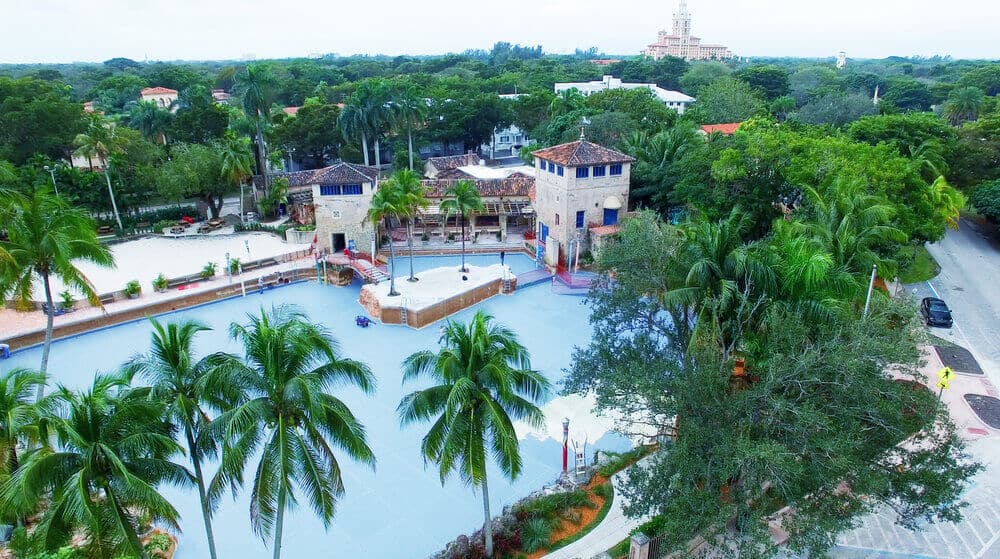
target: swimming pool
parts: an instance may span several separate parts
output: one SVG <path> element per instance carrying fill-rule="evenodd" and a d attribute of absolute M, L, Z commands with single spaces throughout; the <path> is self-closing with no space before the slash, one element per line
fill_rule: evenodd
<path fill-rule="evenodd" d="M 375 473 L 344 458 L 341 463 L 346 492 L 328 532 L 305 505 L 286 514 L 283 550 L 286 557 L 366 557 L 374 559 L 417 558 L 429 556 L 458 535 L 471 532 L 482 524 L 481 497 L 454 477 L 442 487 L 434 467 L 425 469 L 418 447 L 428 425 L 415 425 L 401 430 L 394 411 L 401 397 L 419 385 L 401 386 L 399 364 L 410 352 L 437 347 L 437 327 L 415 330 L 397 326 L 376 325 L 366 329 L 357 328 L 352 318 L 362 310 L 357 302 L 358 287 L 337 288 L 311 283 L 302 283 L 168 314 L 163 320 L 197 319 L 214 328 L 197 339 L 198 354 L 220 350 L 236 352 L 240 349 L 225 336 L 227 325 L 273 304 L 289 303 L 301 306 L 312 319 L 331 328 L 345 355 L 368 363 L 378 378 L 377 392 L 369 397 L 354 389 L 337 391 L 366 427 L 378 463 Z M 569 364 L 573 346 L 587 344 L 592 333 L 581 298 L 553 295 L 547 284 L 521 290 L 509 297 L 495 297 L 454 316 L 461 321 L 482 308 L 516 331 L 532 356 L 532 364 L 556 384 Z M 150 331 L 149 323 L 141 320 L 54 343 L 49 368 L 54 381 L 78 388 L 90 383 L 94 372 L 112 370 L 136 352 L 147 351 Z M 495 467 L 489 469 L 492 512 L 499 514 L 501 508 L 556 478 L 561 465 L 560 433 L 544 439 L 529 435 L 521 441 L 524 471 L 515 483 L 504 482 Z M 267 547 L 250 532 L 248 488 L 235 501 L 225 496 L 213 520 L 221 559 L 264 559 L 271 556 Z M 201 559 L 208 556 L 196 491 L 161 488 L 183 517 L 177 559 Z M 630 445 L 623 437 L 609 433 L 581 433 L 571 427 L 571 437 L 590 440 L 590 446 L 622 451 Z M 16 366 L 38 367 L 40 348 L 18 352 L 0 365 L 4 371 Z"/>
<path fill-rule="evenodd" d="M 414 256 L 413 263 L 415 273 L 437 267 L 454 267 L 457 271 L 461 265 L 462 259 L 461 255 L 443 255 L 439 256 Z M 516 275 L 536 269 L 537 265 L 534 259 L 523 253 L 506 253 L 504 263 L 509 266 L 512 273 Z M 488 254 L 467 254 L 465 258 L 467 265 L 484 266 L 500 263 L 499 253 L 490 253 Z M 399 277 L 405 277 L 409 275 L 409 258 L 404 250 L 397 254 L 393 260 L 396 266 L 395 274 Z"/>

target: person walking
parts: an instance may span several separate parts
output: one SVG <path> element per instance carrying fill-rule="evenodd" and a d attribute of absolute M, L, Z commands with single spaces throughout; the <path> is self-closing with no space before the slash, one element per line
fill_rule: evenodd
<path fill-rule="evenodd" d="M 263 295 L 264 289 L 264 280 L 263 276 L 262 276 L 258 278 L 258 285 L 259 293 Z"/>

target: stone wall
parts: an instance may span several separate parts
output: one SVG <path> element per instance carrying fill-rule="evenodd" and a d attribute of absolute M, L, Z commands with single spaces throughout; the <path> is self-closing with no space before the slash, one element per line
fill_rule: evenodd
<path fill-rule="evenodd" d="M 504 293 L 503 280 L 499 279 L 441 301 L 431 306 L 420 309 L 407 309 L 407 326 L 418 329 L 449 316 L 496 295 Z M 386 324 L 402 324 L 400 307 L 388 307 L 380 304 L 370 291 L 362 289 L 360 300 L 362 305 L 371 316 Z M 510 279 L 510 292 L 516 291 L 516 277 Z"/>

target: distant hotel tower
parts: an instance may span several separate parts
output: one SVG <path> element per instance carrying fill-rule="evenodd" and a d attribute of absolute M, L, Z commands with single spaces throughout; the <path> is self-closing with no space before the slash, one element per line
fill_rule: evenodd
<path fill-rule="evenodd" d="M 701 44 L 701 39 L 691 35 L 691 16 L 685 0 L 680 0 L 677 11 L 673 16 L 673 24 L 672 33 L 668 34 L 665 30 L 660 30 L 656 41 L 644 50 L 644 54 L 655 59 L 671 56 L 682 58 L 686 60 L 703 60 L 716 59 L 721 60 L 733 58 L 733 54 L 727 47 L 715 44 Z"/>

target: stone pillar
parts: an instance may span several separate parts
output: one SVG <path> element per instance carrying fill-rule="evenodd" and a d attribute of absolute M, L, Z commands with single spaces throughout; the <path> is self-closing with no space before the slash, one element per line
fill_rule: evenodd
<path fill-rule="evenodd" d="M 657 559 L 650 556 L 651 546 L 651 539 L 641 532 L 631 536 L 630 541 L 630 546 L 628 559 Z"/>
<path fill-rule="evenodd" d="M 508 222 L 507 224 L 508 216 L 502 210 L 499 216 L 499 220 L 501 239 L 502 242 L 506 242 L 507 234 Z"/>
<path fill-rule="evenodd" d="M 468 221 L 467 226 L 467 231 L 469 235 L 471 240 L 474 242 L 476 238 L 475 234 L 476 232 L 476 214 L 472 214 L 466 217 Z"/>

